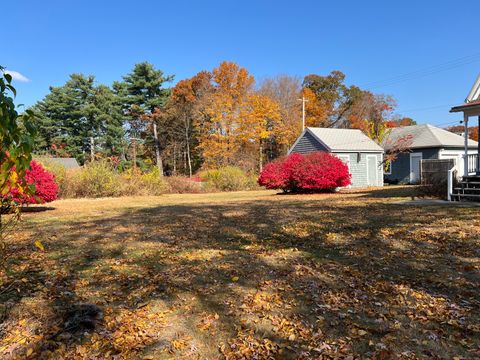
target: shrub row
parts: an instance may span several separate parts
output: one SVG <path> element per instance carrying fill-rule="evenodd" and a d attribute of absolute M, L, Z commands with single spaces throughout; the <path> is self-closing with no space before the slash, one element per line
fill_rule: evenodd
<path fill-rule="evenodd" d="M 230 191 L 247 190 L 257 187 L 256 178 L 243 172 L 240 168 L 232 167 L 227 167 L 214 170 L 202 171 L 198 177 L 192 179 L 180 176 L 161 177 L 157 168 L 145 173 L 140 172 L 134 173 L 131 169 L 123 172 L 116 171 L 109 161 L 98 161 L 90 163 L 79 169 L 67 171 L 62 167 L 51 161 L 45 160 L 45 165 L 48 170 L 53 173 L 60 190 L 60 197 L 67 198 L 128 196 L 159 195 L 167 193 L 196 193 L 216 191 Z"/>

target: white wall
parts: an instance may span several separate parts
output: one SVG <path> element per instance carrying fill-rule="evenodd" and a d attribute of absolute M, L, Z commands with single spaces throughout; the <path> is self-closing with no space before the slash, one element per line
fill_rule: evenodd
<path fill-rule="evenodd" d="M 463 176 L 464 172 L 464 159 L 463 161 L 464 150 L 456 149 L 441 149 L 439 152 L 439 159 L 455 159 L 458 171 L 457 173 L 459 177 Z M 469 149 L 468 154 L 477 154 L 477 150 Z"/>

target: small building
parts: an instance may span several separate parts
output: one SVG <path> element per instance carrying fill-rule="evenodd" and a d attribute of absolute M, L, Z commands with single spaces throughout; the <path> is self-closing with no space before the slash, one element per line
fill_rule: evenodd
<path fill-rule="evenodd" d="M 70 158 L 50 157 L 38 157 L 37 159 L 41 162 L 51 163 L 62 166 L 67 170 L 80 168 L 80 166 L 75 158 Z"/>
<path fill-rule="evenodd" d="M 423 125 L 417 125 L 401 127 L 391 129 L 383 143 L 384 148 L 387 153 L 395 147 L 399 140 L 409 138 L 408 151 L 398 154 L 397 158 L 389 164 L 389 166 L 385 172 L 385 181 L 395 183 L 419 183 L 421 179 L 421 160 L 432 159 L 454 159 L 456 165 L 459 169 L 459 173 L 463 174 L 464 137 L 448 131 L 428 124 Z M 469 153 L 476 154 L 478 143 L 472 140 L 468 140 Z"/>
<path fill-rule="evenodd" d="M 352 182 L 351 187 L 383 186 L 383 158 L 384 150 L 360 130 L 356 129 L 317 128 L 307 127 L 302 133 L 290 149 L 288 153 L 299 153 L 304 154 L 317 151 L 325 151 L 334 154 L 346 163 L 352 176 Z"/>

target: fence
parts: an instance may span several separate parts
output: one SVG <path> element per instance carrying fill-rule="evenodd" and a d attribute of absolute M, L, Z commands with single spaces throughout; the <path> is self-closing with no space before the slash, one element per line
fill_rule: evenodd
<path fill-rule="evenodd" d="M 448 180 L 449 172 L 455 165 L 455 159 L 433 159 L 431 160 L 421 160 L 421 176 L 422 194 L 426 196 L 433 196 L 446 199 L 448 196 Z"/>

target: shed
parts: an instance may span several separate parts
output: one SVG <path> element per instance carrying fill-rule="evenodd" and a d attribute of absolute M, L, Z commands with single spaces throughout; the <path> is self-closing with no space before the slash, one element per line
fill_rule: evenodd
<path fill-rule="evenodd" d="M 399 154 L 396 160 L 392 161 L 389 168 L 385 173 L 385 177 L 386 181 L 402 183 L 419 183 L 421 178 L 421 173 L 420 168 L 421 160 L 440 159 L 453 159 L 458 167 L 461 175 L 463 171 L 464 137 L 446 130 L 427 124 L 417 125 L 394 128 L 390 131 L 383 144 L 384 148 L 387 153 L 394 147 L 396 142 L 401 138 L 410 137 L 410 143 L 408 147 L 409 152 Z M 469 150 L 469 154 L 476 154 L 478 143 L 470 139 L 468 143 Z"/>
<path fill-rule="evenodd" d="M 346 163 L 352 176 L 352 187 L 383 186 L 383 158 L 384 150 L 360 130 L 356 129 L 320 128 L 307 127 L 295 142 L 288 153 L 299 153 L 304 154 L 317 151 L 325 151 L 334 154 Z"/>
<path fill-rule="evenodd" d="M 80 166 L 75 158 L 70 158 L 50 157 L 38 157 L 37 159 L 41 162 L 46 162 L 46 163 L 50 162 L 59 165 L 63 166 L 66 170 L 75 169 L 79 168 Z"/>

